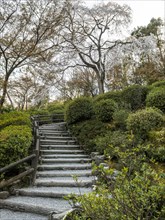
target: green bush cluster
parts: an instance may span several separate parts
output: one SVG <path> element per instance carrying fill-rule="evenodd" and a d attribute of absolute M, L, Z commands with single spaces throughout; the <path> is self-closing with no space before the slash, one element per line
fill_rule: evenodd
<path fill-rule="evenodd" d="M 91 119 L 78 122 L 73 122 L 70 127 L 72 132 L 88 152 L 97 151 L 101 154 L 104 154 L 106 159 L 105 161 L 109 168 L 104 170 L 102 165 L 93 170 L 98 176 L 98 181 L 96 187 L 96 191 L 90 194 L 74 198 L 74 202 L 79 202 L 81 205 L 81 211 L 70 215 L 66 220 L 107 219 L 163 219 L 165 213 L 163 201 L 164 184 L 163 183 L 164 171 L 163 164 L 165 160 L 165 128 L 164 103 L 164 82 L 158 82 L 148 87 L 136 85 L 129 87 L 118 93 L 109 92 L 96 97 L 93 102 L 95 113 Z M 118 169 L 118 175 L 114 178 L 112 168 Z M 154 161 L 158 162 L 155 165 Z"/>
<path fill-rule="evenodd" d="M 157 131 L 156 130 L 150 131 L 148 137 L 149 135 L 148 142 L 147 141 L 146 146 L 148 143 L 148 149 L 147 153 L 150 158 L 152 158 L 157 161 L 160 162 L 164 163 L 165 161 L 165 127 Z"/>
<path fill-rule="evenodd" d="M 112 158 L 116 157 L 115 150 L 115 148 L 126 149 L 131 146 L 133 145 L 133 143 L 132 139 L 129 138 L 129 134 L 127 132 L 123 132 L 120 130 L 116 130 L 118 131 L 110 131 L 105 133 L 104 135 L 96 137 L 95 140 L 96 150 L 101 154 L 105 154 L 111 157 Z"/>
<path fill-rule="evenodd" d="M 148 94 L 146 100 L 146 105 L 149 107 L 155 107 L 161 110 L 161 111 L 165 113 L 165 87 L 155 87 L 157 88 L 153 88 Z"/>
<path fill-rule="evenodd" d="M 70 125 L 70 129 L 72 134 L 77 137 L 79 143 L 84 146 L 84 150 L 89 153 L 96 150 L 95 142 L 95 138 L 100 135 L 104 135 L 109 129 L 108 125 L 98 120 L 94 119 L 90 119 L 85 121 Z"/>
<path fill-rule="evenodd" d="M 0 131 L 0 167 L 1 167 L 5 166 L 22 158 L 28 156 L 28 151 L 32 141 L 32 134 L 31 129 L 29 126 L 25 125 L 10 125 Z"/>
<path fill-rule="evenodd" d="M 148 89 L 147 88 L 147 87 L 139 85 L 134 85 L 130 86 L 124 89 L 122 92 L 123 99 L 125 103 L 127 103 L 132 111 L 135 111 L 144 107 L 145 105 L 145 101 Z"/>
<path fill-rule="evenodd" d="M 94 102 L 97 102 L 103 100 L 112 99 L 116 102 L 119 104 L 117 105 L 121 104 L 122 100 L 122 91 L 109 91 L 111 92 L 107 92 L 103 94 L 101 94 L 99 95 L 94 98 Z"/>
<path fill-rule="evenodd" d="M 64 104 L 59 102 L 52 102 L 47 105 L 47 109 L 50 114 L 53 114 L 64 113 Z"/>
<path fill-rule="evenodd" d="M 26 125 L 30 127 L 31 127 L 31 123 L 30 116 L 28 113 L 24 112 L 14 111 L 10 111 L 12 112 L 1 114 L 0 117 L 0 129 L 2 129 L 10 125 Z"/>
<path fill-rule="evenodd" d="M 160 176 L 158 176 L 156 172 L 145 164 L 139 168 L 139 171 L 135 172 L 133 176 L 129 176 L 129 170 L 127 167 L 123 168 L 121 172 L 120 171 L 114 180 L 110 179 L 114 172 L 112 169 L 108 170 L 99 167 L 101 180 L 101 184 L 97 188 L 97 190 L 89 194 L 75 197 L 73 202 L 74 204 L 77 202 L 81 204 L 81 210 L 78 214 L 76 213 L 70 214 L 65 220 L 77 220 L 79 219 L 84 220 L 89 219 L 93 220 L 97 219 L 102 220 L 120 219 L 124 220 L 141 219 L 163 219 L 165 214 L 164 205 L 164 190 L 165 188 L 163 184 Z M 104 186 L 102 183 L 104 179 Z"/>
<path fill-rule="evenodd" d="M 28 110 L 28 113 L 31 115 L 49 115 L 49 111 L 46 109 L 42 109 L 30 108 L 32 109 Z"/>
<path fill-rule="evenodd" d="M 147 108 L 147 109 L 140 110 L 136 112 L 129 115 L 127 121 L 127 127 L 128 131 L 132 131 L 133 133 L 133 134 L 137 135 L 138 138 L 142 138 L 142 139 L 147 137 L 148 132 L 157 128 L 159 128 L 164 125 L 164 120 L 163 116 L 159 110 L 151 108 Z"/>
<path fill-rule="evenodd" d="M 126 109 L 119 109 L 119 110 L 114 112 L 113 117 L 114 123 L 117 129 L 118 128 L 124 130 L 126 130 L 126 121 L 130 113 L 131 112 Z"/>
<path fill-rule="evenodd" d="M 118 106 L 116 102 L 115 101 L 111 99 L 106 99 L 108 100 L 100 100 L 99 102 L 95 103 L 94 108 L 95 114 L 97 118 L 103 122 L 108 122 L 112 121 L 113 117 L 113 113 L 117 110 Z"/>
<path fill-rule="evenodd" d="M 93 113 L 93 107 L 92 100 L 89 98 L 85 97 L 81 97 L 69 102 L 66 106 L 65 111 L 65 116 L 64 116 L 66 121 L 70 124 L 78 122 L 89 119 L 92 117 Z"/>
<path fill-rule="evenodd" d="M 149 86 L 149 89 L 152 89 L 158 87 L 165 87 L 165 80 L 160 80 L 162 81 L 157 81 L 153 83 L 153 84 Z"/>

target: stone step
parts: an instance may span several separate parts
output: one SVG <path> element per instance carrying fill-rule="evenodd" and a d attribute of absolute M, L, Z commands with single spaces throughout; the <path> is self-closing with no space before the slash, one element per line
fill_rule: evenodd
<path fill-rule="evenodd" d="M 49 155 L 43 154 L 42 157 L 42 159 L 54 159 L 52 158 L 56 159 L 54 158 L 58 159 L 56 158 L 61 159 L 59 158 L 63 159 L 61 158 L 65 159 L 66 158 L 67 159 L 68 158 L 72 159 L 70 158 L 78 158 L 76 159 L 80 158 L 85 159 L 90 158 L 89 155 L 81 154 L 47 154 Z"/>
<path fill-rule="evenodd" d="M 41 137 L 40 135 L 40 140 L 51 140 L 60 141 L 58 140 L 63 141 L 74 141 L 76 140 L 72 137 L 68 136 L 62 137 L 64 136 L 56 136 L 42 135 Z"/>
<path fill-rule="evenodd" d="M 47 130 L 47 128 L 51 129 L 62 128 L 62 129 L 66 129 L 66 123 L 65 122 L 63 123 L 56 123 L 52 124 L 54 123 L 50 124 L 44 124 L 39 126 L 39 128 L 44 128 L 42 129 L 46 128 Z"/>
<path fill-rule="evenodd" d="M 6 209 L 0 209 L 0 219 L 3 220 L 48 220 L 48 217 L 44 215 L 40 215 L 32 213 L 24 212 L 15 211 Z"/>
<path fill-rule="evenodd" d="M 65 199 L 55 198 L 30 197 L 26 196 L 12 196 L 5 200 L 1 200 L 0 198 L 0 208 L 12 210 L 17 211 L 34 213 L 44 215 L 48 215 L 52 212 L 59 213 L 70 209 L 71 207 L 68 201 L 64 200 Z"/>
<path fill-rule="evenodd" d="M 79 145 L 40 145 L 40 149 L 45 150 L 43 149 L 48 150 L 80 150 L 80 149 Z"/>
<path fill-rule="evenodd" d="M 76 177 L 75 179 L 72 177 L 58 177 L 52 178 L 52 177 L 50 178 L 42 178 L 36 179 L 35 184 L 37 186 L 48 186 L 46 187 L 53 186 L 70 187 L 87 187 L 92 186 L 92 185 L 94 182 L 94 177 Z"/>
<path fill-rule="evenodd" d="M 68 149 L 62 150 L 64 149 L 56 150 L 43 150 L 41 149 L 40 151 L 42 156 L 43 153 L 43 155 L 46 154 L 46 155 L 51 154 L 66 154 L 70 155 L 73 154 L 78 155 L 76 154 L 81 154 L 85 151 L 81 150 L 66 150 Z"/>
<path fill-rule="evenodd" d="M 76 144 L 76 140 L 57 140 L 53 139 L 55 140 L 47 139 L 41 139 L 40 142 L 41 145 L 71 145 Z"/>
<path fill-rule="evenodd" d="M 39 165 L 38 168 L 39 171 L 44 170 L 78 170 L 83 169 L 81 170 L 86 169 L 91 169 L 91 164 L 84 164 L 75 163 L 71 164 L 63 164 L 47 165 Z"/>
<path fill-rule="evenodd" d="M 71 176 L 69 177 L 74 176 L 91 176 L 92 174 L 92 170 L 88 169 L 90 170 L 53 170 L 47 171 L 49 170 L 43 171 L 38 171 L 36 175 L 38 177 L 36 178 L 41 177 L 64 177 Z"/>
<path fill-rule="evenodd" d="M 66 132 L 66 130 L 65 130 L 61 127 L 39 127 L 39 131 L 46 132 L 52 131 L 56 132 L 54 131 L 58 132 L 56 131 L 60 132 L 58 131 L 63 132 L 65 131 Z"/>
<path fill-rule="evenodd" d="M 39 130 L 39 134 L 42 135 L 55 136 L 70 136 L 69 132 L 65 131 L 54 131 L 50 130 L 50 131 Z"/>
<path fill-rule="evenodd" d="M 41 158 L 40 160 L 40 164 L 43 163 L 41 164 L 45 163 L 43 164 L 47 163 L 45 164 L 61 163 L 63 164 L 68 163 L 80 163 L 82 164 L 91 162 L 91 159 L 87 158 L 88 159 L 81 158 L 79 159 L 75 158 L 71 158 L 67 159 L 69 158 L 58 159 L 60 158 L 56 159 L 45 159 Z"/>
<path fill-rule="evenodd" d="M 88 187 L 27 187 L 29 188 L 24 188 L 17 190 L 18 194 L 23 196 L 40 197 L 58 198 L 63 198 L 63 197 L 68 195 L 72 193 L 73 194 L 80 195 L 91 192 L 92 190 L 92 188 Z"/>

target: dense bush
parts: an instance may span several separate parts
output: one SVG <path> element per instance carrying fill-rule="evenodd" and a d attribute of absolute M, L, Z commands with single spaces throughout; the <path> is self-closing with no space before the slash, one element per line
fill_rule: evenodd
<path fill-rule="evenodd" d="M 123 93 L 123 100 L 129 105 L 131 110 L 135 111 L 139 109 L 144 107 L 145 105 L 145 101 L 147 93 L 147 87 L 139 85 L 134 85 L 130 86 L 124 89 L 122 95 Z"/>
<path fill-rule="evenodd" d="M 160 129 L 162 130 L 157 131 L 153 131 L 149 132 L 148 148 L 147 152 L 148 156 L 154 158 L 156 161 L 161 162 L 165 162 L 165 128 Z"/>
<path fill-rule="evenodd" d="M 52 102 L 48 104 L 47 107 L 48 112 L 51 114 L 64 113 L 64 104 L 59 102 Z"/>
<path fill-rule="evenodd" d="M 26 156 L 28 156 L 28 151 L 32 141 L 32 136 L 31 129 L 26 125 L 20 125 L 18 126 L 12 125 L 10 126 L 9 126 L 0 131 L 0 167 L 6 166 L 7 165 Z"/>
<path fill-rule="evenodd" d="M 165 87 L 157 87 L 159 88 L 155 88 L 151 90 L 147 96 L 146 101 L 146 105 L 149 107 L 155 107 L 160 109 L 161 110 L 165 113 Z"/>
<path fill-rule="evenodd" d="M 81 97 L 69 102 L 66 106 L 65 111 L 65 120 L 70 124 L 78 122 L 89 119 L 92 117 L 93 113 L 93 107 L 92 100 L 89 98 L 85 97 Z"/>
<path fill-rule="evenodd" d="M 32 108 L 28 110 L 29 114 L 32 115 L 49 115 L 49 111 L 48 110 L 44 108 L 45 109 L 40 109 Z"/>
<path fill-rule="evenodd" d="M 164 124 L 164 120 L 163 116 L 159 110 L 151 108 L 147 108 L 147 109 L 140 110 L 136 112 L 129 115 L 127 121 L 127 128 L 128 130 L 133 132 L 133 134 L 137 135 L 138 138 L 146 138 L 149 131 L 153 130 L 157 128 L 159 128 Z"/>
<path fill-rule="evenodd" d="M 96 149 L 99 153 L 104 154 L 104 153 L 112 158 L 115 157 L 116 157 L 115 149 L 116 147 L 121 150 L 124 150 L 128 148 L 133 145 L 133 143 L 132 139 L 130 139 L 128 134 L 126 133 L 128 132 L 114 131 L 108 131 L 110 132 L 106 132 L 106 134 L 101 136 L 96 137 L 95 140 Z"/>
<path fill-rule="evenodd" d="M 113 119 L 116 127 L 117 128 L 124 130 L 126 130 L 126 121 L 130 112 L 128 110 L 122 109 L 121 110 L 115 111 L 113 115 Z"/>
<path fill-rule="evenodd" d="M 165 80 L 160 80 L 162 81 L 158 81 L 149 86 L 149 88 L 154 89 L 152 88 L 159 87 L 165 87 Z"/>
<path fill-rule="evenodd" d="M 103 135 L 110 129 L 109 125 L 106 124 L 98 120 L 94 119 L 90 120 L 89 120 L 82 122 L 71 125 L 70 128 L 72 134 L 77 137 L 79 143 L 84 146 L 84 150 L 89 153 L 96 150 L 95 139 L 98 136 Z"/>
<path fill-rule="evenodd" d="M 113 113 L 117 110 L 118 106 L 116 102 L 115 101 L 111 99 L 106 99 L 108 100 L 101 100 L 94 104 L 94 110 L 97 118 L 103 122 L 108 122 L 112 121 L 113 117 Z"/>
<path fill-rule="evenodd" d="M 100 175 L 101 179 L 101 185 L 97 187 L 97 190 L 89 194 L 75 197 L 73 201 L 74 205 L 77 202 L 81 204 L 81 212 L 77 214 L 71 214 L 65 219 L 70 220 L 79 220 L 77 219 L 85 220 L 89 219 L 93 220 L 97 219 L 102 220 L 109 220 L 113 219 L 117 220 L 140 219 L 163 219 L 164 214 L 164 186 L 161 177 L 149 167 L 145 164 L 138 168 L 140 169 L 131 176 L 129 174 L 129 168 L 125 167 L 118 174 L 115 179 L 112 180 L 111 177 L 113 174 L 113 170 L 101 169 Z M 102 185 L 103 180 L 105 185 Z"/>
<path fill-rule="evenodd" d="M 111 91 L 107 92 L 103 94 L 101 94 L 97 96 L 94 98 L 94 102 L 99 102 L 97 101 L 108 99 L 112 99 L 119 104 L 120 102 L 121 104 L 122 98 L 122 91 Z"/>
<path fill-rule="evenodd" d="M 0 129 L 2 129 L 6 127 L 6 126 L 13 125 L 29 125 L 27 126 L 31 127 L 31 123 L 30 116 L 29 114 L 25 112 L 13 111 L 12 112 L 6 113 L 0 115 Z"/>

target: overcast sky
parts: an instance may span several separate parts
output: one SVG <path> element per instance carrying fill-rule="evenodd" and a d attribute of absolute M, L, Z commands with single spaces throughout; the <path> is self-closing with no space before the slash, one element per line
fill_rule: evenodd
<path fill-rule="evenodd" d="M 98 3 L 103 2 L 105 3 L 110 1 L 111 2 L 115 2 L 121 4 L 126 4 L 130 6 L 132 10 L 132 13 L 133 21 L 130 27 L 132 29 L 137 27 L 138 26 L 144 26 L 148 24 L 152 17 L 156 18 L 161 17 L 165 22 L 165 0 L 108 0 L 85 0 L 86 3 L 91 6 Z"/>

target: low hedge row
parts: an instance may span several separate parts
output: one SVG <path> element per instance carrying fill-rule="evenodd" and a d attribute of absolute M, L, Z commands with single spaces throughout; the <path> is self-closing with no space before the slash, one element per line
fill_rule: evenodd
<path fill-rule="evenodd" d="M 0 117 L 0 130 L 10 125 L 28 125 L 26 126 L 31 127 L 31 123 L 30 116 L 28 113 L 24 112 L 14 111 L 10 111 L 12 112 L 1 114 Z"/>
<path fill-rule="evenodd" d="M 18 160 L 27 156 L 28 156 L 29 147 L 31 146 L 32 138 L 32 134 L 31 129 L 29 126 L 25 125 L 10 125 L 0 131 L 0 167 L 6 166 L 7 165 Z"/>

